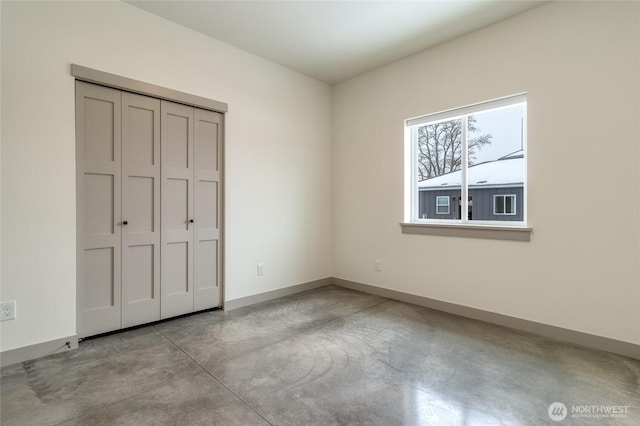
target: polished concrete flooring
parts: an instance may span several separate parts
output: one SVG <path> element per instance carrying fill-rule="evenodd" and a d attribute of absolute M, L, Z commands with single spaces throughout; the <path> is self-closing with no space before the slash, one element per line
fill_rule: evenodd
<path fill-rule="evenodd" d="M 229 312 L 212 311 L 82 342 L 79 349 L 1 369 L 1 425 L 325 425 L 496 425 L 593 424 L 640 425 L 640 361 L 557 342 L 541 337 L 337 287 L 330 286 Z M 568 417 L 557 423 L 550 419 L 548 408 L 552 402 L 563 402 L 570 412 L 572 406 L 625 406 L 627 413 L 615 418 Z"/>

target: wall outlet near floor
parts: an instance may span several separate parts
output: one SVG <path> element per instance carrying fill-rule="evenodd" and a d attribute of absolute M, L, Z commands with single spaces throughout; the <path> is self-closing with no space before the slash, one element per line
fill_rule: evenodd
<path fill-rule="evenodd" d="M 258 263 L 257 266 L 257 275 L 259 276 L 263 276 L 264 274 L 264 263 Z"/>
<path fill-rule="evenodd" d="M 16 318 L 16 301 L 10 301 L 8 302 L 2 302 L 0 305 L 0 321 L 12 320 Z"/>
<path fill-rule="evenodd" d="M 381 271 L 381 260 L 377 259 L 375 260 L 374 261 L 374 271 L 379 272 Z"/>

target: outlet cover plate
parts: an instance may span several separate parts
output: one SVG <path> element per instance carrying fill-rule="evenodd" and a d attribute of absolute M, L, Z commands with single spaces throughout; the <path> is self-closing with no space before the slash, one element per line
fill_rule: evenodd
<path fill-rule="evenodd" d="M 12 320 L 16 318 L 16 301 L 10 301 L 8 302 L 2 302 L 0 305 L 0 321 Z"/>

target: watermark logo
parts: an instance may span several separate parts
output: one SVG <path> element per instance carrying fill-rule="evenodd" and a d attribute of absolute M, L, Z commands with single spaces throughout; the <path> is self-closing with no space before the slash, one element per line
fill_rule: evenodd
<path fill-rule="evenodd" d="M 567 408 L 562 402 L 555 402 L 549 405 L 548 414 L 551 419 L 552 420 L 557 422 L 561 421 L 565 419 L 568 413 Z"/>
<path fill-rule="evenodd" d="M 623 418 L 628 417 L 629 410 L 629 406 L 623 405 L 572 405 L 569 411 L 566 405 L 561 402 L 553 402 L 548 408 L 548 414 L 551 420 L 558 422 L 563 421 L 566 417 L 577 418 L 589 418 L 600 419 Z"/>

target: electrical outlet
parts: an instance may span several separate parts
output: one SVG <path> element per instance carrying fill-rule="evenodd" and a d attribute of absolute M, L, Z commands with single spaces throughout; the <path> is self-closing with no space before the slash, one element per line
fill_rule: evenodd
<path fill-rule="evenodd" d="M 257 266 L 257 275 L 259 276 L 263 276 L 264 274 L 264 263 L 258 263 Z"/>
<path fill-rule="evenodd" d="M 381 260 L 377 259 L 375 260 L 374 261 L 374 271 L 379 272 L 381 271 Z"/>
<path fill-rule="evenodd" d="M 16 318 L 16 301 L 10 301 L 8 302 L 2 302 L 0 305 L 0 321 L 12 320 Z"/>

